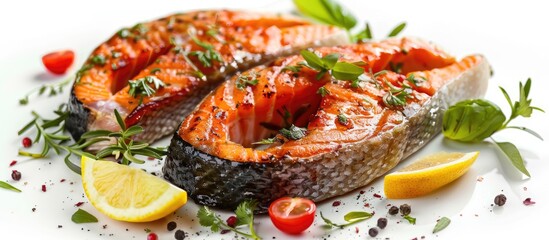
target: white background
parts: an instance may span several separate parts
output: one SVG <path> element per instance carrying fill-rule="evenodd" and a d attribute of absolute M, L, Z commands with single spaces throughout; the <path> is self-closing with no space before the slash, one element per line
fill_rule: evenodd
<path fill-rule="evenodd" d="M 83 196 L 79 177 L 65 167 L 61 157 L 53 156 L 49 159 L 31 160 L 16 155 L 22 138 L 17 136 L 17 130 L 32 118 L 29 112 L 33 109 L 47 115 L 60 103 L 67 100 L 66 94 L 57 98 L 31 97 L 31 104 L 23 107 L 18 105 L 18 99 L 35 86 L 64 79 L 46 74 L 39 60 L 43 54 L 60 49 L 73 49 L 78 56 L 71 72 L 75 71 L 94 48 L 121 28 L 190 9 L 225 8 L 288 12 L 293 9 L 291 1 L 195 1 L 173 0 L 141 1 L 1 1 L 0 7 L 0 103 L 2 111 L 0 123 L 0 180 L 10 180 L 11 169 L 22 171 L 23 179 L 13 185 L 23 189 L 21 194 L 0 189 L 0 239 L 147 239 L 143 228 L 149 228 L 160 235 L 160 239 L 173 239 L 173 232 L 166 231 L 166 222 L 175 220 L 179 228 L 189 232 L 189 239 L 218 238 L 232 239 L 233 234 L 213 235 L 206 229 L 199 226 L 195 217 L 197 206 L 191 201 L 173 216 L 152 223 L 138 224 L 115 222 L 97 212 Z M 548 144 L 520 131 L 508 130 L 494 136 L 501 141 L 512 141 L 520 150 L 532 175 L 532 179 L 522 179 L 489 142 L 471 145 L 449 142 L 438 136 L 425 148 L 404 162 L 401 167 L 426 154 L 437 151 L 481 151 L 480 157 L 469 172 L 456 182 L 433 194 L 412 200 L 397 201 L 373 198 L 372 193 L 383 193 L 382 178 L 363 189 L 367 191 L 357 200 L 358 191 L 320 203 L 318 208 L 335 221 L 342 222 L 344 213 L 354 210 L 376 211 L 376 218 L 342 230 L 325 231 L 320 228 L 320 218 L 308 232 L 294 238 L 366 239 L 368 227 L 375 225 L 375 219 L 386 214 L 386 204 L 412 204 L 412 215 L 417 217 L 417 225 L 413 226 L 394 217 L 389 218 L 389 226 L 379 234 L 378 238 L 407 239 L 424 236 L 429 239 L 546 239 L 549 196 L 547 192 L 549 157 Z M 518 81 L 524 81 L 530 76 L 533 80 L 532 96 L 534 105 L 549 111 L 547 65 L 549 61 L 548 31 L 549 15 L 542 1 L 476 1 L 472 0 L 452 1 L 371 1 L 340 1 L 363 21 L 369 20 L 375 37 L 384 37 L 398 22 L 405 21 L 409 24 L 404 33 L 433 41 L 459 57 L 472 53 L 483 53 L 492 64 L 495 74 L 490 83 L 487 98 L 497 103 L 508 113 L 508 107 L 497 86 L 505 87 L 515 99 L 518 94 Z M 531 119 L 517 119 L 515 124 L 529 127 L 539 132 L 544 138 L 549 138 L 549 115 L 536 112 Z M 76 225 L 69 218 L 75 210 L 74 204 L 81 201 L 87 202 L 81 207 L 99 217 L 100 223 Z M 257 222 L 258 232 L 266 239 L 285 239 L 292 238 L 275 230 L 268 218 L 261 216 Z M 453 221 L 448 228 L 436 235 L 430 234 L 437 218 L 448 216 Z M 490 205 L 496 195 L 503 192 L 509 200 L 504 207 L 494 209 Z M 538 202 L 533 206 L 525 206 L 521 203 L 527 196 Z M 155 162 L 148 162 L 145 168 L 158 171 L 160 165 Z M 341 200 L 343 204 L 339 207 L 330 206 L 334 200 Z M 15 167 L 7 167 L 12 160 L 20 161 Z M 46 194 L 40 191 L 42 183 L 48 186 Z M 371 209 L 362 207 L 365 202 L 370 203 Z M 157 145 L 169 144 L 167 138 Z M 199 235 L 193 234 L 199 230 L 203 231 Z M 58 182 L 64 178 L 68 180 L 63 183 Z"/>

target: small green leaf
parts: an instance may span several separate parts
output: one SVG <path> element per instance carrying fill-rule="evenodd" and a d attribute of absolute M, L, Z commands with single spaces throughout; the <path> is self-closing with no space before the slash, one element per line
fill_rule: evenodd
<path fill-rule="evenodd" d="M 218 225 L 218 223 L 216 220 L 216 216 L 214 212 L 210 210 L 207 206 L 202 206 L 199 210 L 197 214 L 198 219 L 201 226 L 210 227 L 212 227 L 212 231 L 216 232 L 218 231 L 214 230 L 214 225 Z M 220 227 L 215 228 L 218 230 L 219 228 Z"/>
<path fill-rule="evenodd" d="M 367 212 L 361 211 L 354 211 L 348 213 L 344 216 L 344 220 L 348 222 L 354 222 L 359 221 L 373 217 L 372 216 L 372 214 Z"/>
<path fill-rule="evenodd" d="M 408 215 L 403 216 L 404 220 L 405 219 L 411 224 L 415 225 L 416 223 L 416 218 L 414 218 Z"/>
<path fill-rule="evenodd" d="M 262 141 L 251 143 L 254 145 L 260 145 L 271 144 L 276 142 L 276 138 L 274 137 L 272 138 L 268 138 L 260 140 Z"/>
<path fill-rule="evenodd" d="M 433 230 L 433 234 L 438 232 L 446 228 L 451 222 L 451 220 L 450 219 L 446 217 L 441 217 L 443 218 L 439 219 Z"/>
<path fill-rule="evenodd" d="M 330 93 L 329 90 L 328 90 L 323 86 L 321 87 L 317 90 L 317 94 L 319 94 L 323 97 L 324 97 Z"/>
<path fill-rule="evenodd" d="M 332 54 L 328 54 L 320 59 L 322 60 L 322 61 L 325 68 L 330 69 L 332 69 L 338 60 L 340 56 L 339 54 L 335 53 L 330 53 Z"/>
<path fill-rule="evenodd" d="M 332 76 L 337 79 L 342 80 L 354 80 L 364 73 L 364 69 L 360 67 L 350 63 L 344 62 L 337 62 L 333 68 L 332 71 Z"/>
<path fill-rule="evenodd" d="M 121 129 L 125 131 L 126 130 L 126 126 L 124 121 L 117 109 L 114 109 L 114 113 L 118 124 L 121 128 Z"/>
<path fill-rule="evenodd" d="M 64 161 L 68 168 L 74 172 L 80 175 L 81 175 L 81 168 L 77 165 L 73 163 L 70 160 L 70 156 L 73 155 L 69 153 L 64 159 Z"/>
<path fill-rule="evenodd" d="M 326 70 L 324 66 L 324 64 L 321 58 L 314 53 L 310 51 L 306 50 L 302 50 L 300 53 L 307 63 L 307 65 L 314 69 L 319 71 Z"/>
<path fill-rule="evenodd" d="M 349 122 L 348 121 L 347 117 L 343 114 L 339 114 L 337 117 L 339 122 L 344 125 L 345 125 Z"/>
<path fill-rule="evenodd" d="M 0 181 L 0 188 L 2 188 L 13 191 L 17 192 L 21 192 L 21 190 L 13 186 L 6 182 L 2 181 Z"/>
<path fill-rule="evenodd" d="M 252 223 L 253 225 L 253 212 L 257 205 L 256 201 L 245 200 L 238 205 L 235 211 L 235 212 L 237 219 L 237 226 L 244 225 Z"/>
<path fill-rule="evenodd" d="M 84 210 L 80 209 L 79 209 L 72 215 L 71 220 L 75 223 L 89 223 L 98 222 L 98 219 L 94 216 Z"/>
<path fill-rule="evenodd" d="M 280 130 L 279 132 L 285 137 L 292 140 L 298 140 L 302 138 L 306 135 L 307 130 L 305 128 L 301 128 L 296 126 L 292 124 L 288 129 L 285 128 Z"/>
<path fill-rule="evenodd" d="M 406 26 L 406 22 L 404 22 L 398 25 L 389 33 L 388 37 L 393 37 L 398 35 Z"/>
<path fill-rule="evenodd" d="M 524 164 L 524 163 L 523 159 L 515 145 L 509 142 L 498 142 L 494 141 L 498 147 L 517 169 L 530 178 L 530 174 L 526 168 Z"/>
<path fill-rule="evenodd" d="M 346 9 L 334 1 L 330 0 L 294 0 L 294 3 L 300 12 L 304 15 L 326 24 L 338 26 L 344 28 L 348 30 L 353 28 L 356 24 L 356 18 Z"/>

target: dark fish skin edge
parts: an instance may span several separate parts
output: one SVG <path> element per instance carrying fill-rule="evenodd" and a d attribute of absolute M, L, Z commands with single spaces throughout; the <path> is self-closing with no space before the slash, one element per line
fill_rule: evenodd
<path fill-rule="evenodd" d="M 69 115 L 65 122 L 65 127 L 71 135 L 77 142 L 83 134 L 88 131 L 88 123 L 90 115 L 90 110 L 84 106 L 82 102 L 78 100 L 74 92 L 74 86 L 71 90 L 71 92 L 68 104 L 68 109 Z"/>
<path fill-rule="evenodd" d="M 242 200 L 255 198 L 259 203 L 256 213 L 265 213 L 271 202 L 283 196 L 302 197 L 308 198 L 316 202 L 332 197 L 345 194 L 366 185 L 395 167 L 400 162 L 427 144 L 441 130 L 443 113 L 449 106 L 461 100 L 482 97 L 487 89 L 489 74 L 489 64 L 485 60 L 469 72 L 466 72 L 448 83 L 420 108 L 407 114 L 407 121 L 391 130 L 370 139 L 345 146 L 333 152 L 319 155 L 306 159 L 280 160 L 263 163 L 253 162 L 237 162 L 224 159 L 202 152 L 185 141 L 176 133 L 172 139 L 164 166 L 162 170 L 164 178 L 186 191 L 196 203 L 223 209 L 235 209 Z"/>

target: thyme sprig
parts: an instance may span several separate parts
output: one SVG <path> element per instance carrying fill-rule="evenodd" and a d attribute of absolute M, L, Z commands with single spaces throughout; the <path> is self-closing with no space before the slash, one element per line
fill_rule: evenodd
<path fill-rule="evenodd" d="M 201 51 L 192 51 L 188 54 L 191 56 L 196 56 L 200 62 L 201 62 L 204 67 L 210 67 L 212 66 L 214 61 L 221 62 L 223 62 L 223 60 L 220 53 L 216 50 L 212 44 L 199 40 L 196 36 L 192 35 L 191 36 L 191 40 L 192 38 L 193 42 L 205 50 Z"/>
<path fill-rule="evenodd" d="M 150 97 L 157 92 L 155 91 L 167 85 L 161 80 L 154 76 L 146 76 L 144 77 L 139 79 L 133 80 L 129 80 L 128 85 L 129 83 L 129 87 L 128 94 L 131 96 L 135 98 L 139 96 L 141 97 L 141 101 L 144 96 Z"/>
<path fill-rule="evenodd" d="M 20 136 L 34 127 L 36 134 L 34 138 L 34 143 L 42 142 L 42 150 L 38 153 L 29 152 L 21 149 L 19 151 L 19 155 L 26 156 L 33 158 L 46 158 L 52 149 L 58 156 L 65 152 L 65 164 L 73 171 L 80 174 L 80 167 L 70 161 L 71 155 L 82 156 L 97 159 L 113 156 L 117 159 L 121 157 L 121 164 L 129 164 L 130 162 L 141 163 L 145 162 L 135 156 L 140 155 L 159 159 L 166 154 L 164 147 L 152 147 L 148 144 L 132 140 L 132 136 L 143 132 L 143 127 L 135 125 L 127 129 L 117 109 L 114 113 L 121 130 L 116 132 L 105 130 L 96 130 L 87 132 L 82 135 L 80 140 L 72 144 L 67 144 L 72 138 L 65 133 L 65 122 L 69 114 L 64 103 L 54 112 L 57 117 L 50 119 L 45 118 L 33 111 L 34 119 L 25 125 L 18 133 Z M 104 149 L 100 151 L 95 155 L 85 151 L 87 148 L 100 142 L 111 141 L 114 137 L 115 141 Z"/>
<path fill-rule="evenodd" d="M 25 105 L 29 103 L 29 97 L 34 94 L 35 94 L 36 92 L 37 96 L 41 96 L 45 94 L 47 92 L 49 97 L 54 96 L 58 94 L 63 93 L 64 87 L 71 83 L 72 81 L 72 77 L 70 77 L 59 82 L 48 84 L 44 84 L 39 87 L 33 89 L 26 94 L 23 98 L 19 99 L 19 104 L 21 105 Z"/>

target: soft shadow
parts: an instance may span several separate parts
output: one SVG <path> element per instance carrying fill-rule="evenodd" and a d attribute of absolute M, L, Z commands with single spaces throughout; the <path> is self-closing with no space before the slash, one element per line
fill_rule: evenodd
<path fill-rule="evenodd" d="M 34 80 L 43 82 L 46 81 L 48 82 L 57 80 L 65 76 L 66 75 L 54 75 L 46 72 L 43 72 L 39 73 L 34 76 Z"/>

